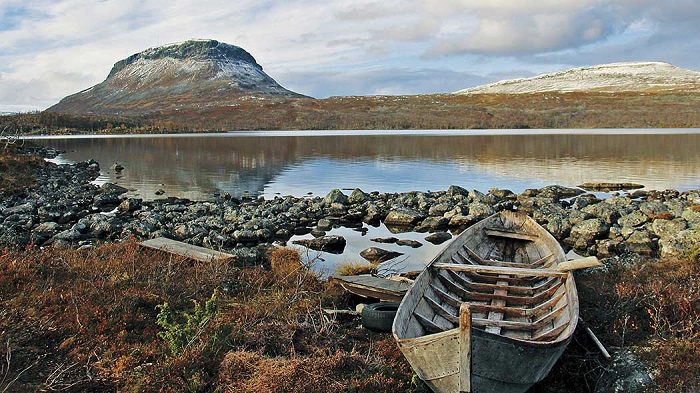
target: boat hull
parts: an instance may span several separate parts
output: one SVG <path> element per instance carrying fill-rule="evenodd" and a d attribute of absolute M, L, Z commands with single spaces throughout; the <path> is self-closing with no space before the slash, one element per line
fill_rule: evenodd
<path fill-rule="evenodd" d="M 527 216 L 512 212 L 501 212 L 475 225 L 457 238 L 425 268 L 402 300 L 392 330 L 400 349 L 418 376 L 436 393 L 453 393 L 467 391 L 478 393 L 499 392 L 523 392 L 546 377 L 569 343 L 578 322 L 578 298 L 572 273 L 553 273 L 553 267 L 565 260 L 564 252 L 554 238 Z M 474 318 L 470 317 L 468 356 L 468 366 L 465 366 L 464 342 L 460 307 L 466 303 L 474 309 Z M 488 268 L 497 271 L 484 274 L 481 266 L 475 260 L 491 264 Z M 500 259 L 502 266 L 491 255 L 504 256 L 508 254 L 512 257 Z M 493 228 L 499 222 L 507 222 L 506 228 Z M 505 243 L 499 252 L 498 240 Z M 510 269 L 513 273 L 503 273 L 503 269 Z M 465 375 L 469 382 L 465 391 Z M 440 299 L 446 303 L 438 305 Z"/>

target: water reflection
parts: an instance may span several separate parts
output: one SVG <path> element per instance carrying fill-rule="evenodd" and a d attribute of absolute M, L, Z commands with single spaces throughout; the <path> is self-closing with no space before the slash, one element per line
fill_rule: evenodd
<path fill-rule="evenodd" d="M 270 197 L 276 194 L 303 196 L 309 193 L 323 195 L 333 188 L 361 188 L 366 191 L 396 192 L 445 189 L 453 184 L 484 191 L 491 187 L 508 188 L 514 191 L 554 184 L 571 186 L 590 181 L 642 183 L 650 189 L 700 189 L 700 158 L 697 153 L 700 135 L 696 130 L 685 134 L 638 134 L 620 135 L 564 134 L 526 135 L 514 134 L 470 135 L 467 130 L 460 135 L 446 134 L 337 135 L 332 133 L 304 134 L 284 133 L 247 135 L 233 134 L 217 135 L 49 139 L 40 142 L 68 152 L 58 159 L 72 162 L 95 158 L 104 169 L 100 181 L 111 181 L 132 189 L 131 194 L 146 199 L 155 199 L 157 190 L 162 189 L 166 195 L 208 200 L 215 192 L 228 192 L 237 197 L 245 193 Z M 126 169 L 118 175 L 109 169 L 113 162 L 121 162 Z"/>

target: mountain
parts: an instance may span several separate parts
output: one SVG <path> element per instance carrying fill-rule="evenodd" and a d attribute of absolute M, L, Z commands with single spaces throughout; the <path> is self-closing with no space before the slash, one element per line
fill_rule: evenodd
<path fill-rule="evenodd" d="M 240 47 L 212 40 L 190 40 L 185 42 L 148 49 L 120 61 L 115 64 L 105 81 L 85 90 L 69 96 L 46 110 L 52 112 L 114 114 L 143 114 L 164 110 L 177 110 L 185 108 L 218 107 L 236 105 L 242 97 L 304 97 L 299 94 L 285 89 L 269 76 L 250 54 Z"/>
<path fill-rule="evenodd" d="M 507 80 L 458 91 L 454 94 L 479 94 L 484 93 L 507 94 L 516 94 L 546 92 L 636 92 L 700 91 L 700 72 L 683 69 L 664 62 L 626 62 L 624 63 L 615 63 L 571 69 L 565 71 L 543 74 L 536 77 Z"/>

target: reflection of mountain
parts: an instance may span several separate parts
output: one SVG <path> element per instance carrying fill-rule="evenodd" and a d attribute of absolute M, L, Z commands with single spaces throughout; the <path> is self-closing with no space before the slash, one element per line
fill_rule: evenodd
<path fill-rule="evenodd" d="M 122 180 L 109 173 L 110 181 L 116 181 L 130 188 L 137 188 L 143 197 L 152 199 L 152 193 L 161 186 L 170 195 L 207 199 L 216 190 L 228 192 L 238 197 L 247 190 L 253 195 L 276 190 L 268 188 L 273 181 L 296 171 L 293 182 L 326 181 L 326 190 L 342 185 L 351 187 L 355 179 L 379 178 L 378 184 L 366 186 L 374 190 L 393 191 L 388 163 L 394 172 L 404 164 L 409 171 L 426 171 L 415 178 L 429 179 L 452 169 L 465 172 L 460 183 L 470 187 L 478 176 L 481 185 L 496 176 L 507 182 L 509 178 L 519 182 L 574 185 L 584 181 L 635 181 L 653 188 L 699 187 L 700 159 L 696 152 L 700 142 L 700 134 L 636 135 L 475 135 L 453 136 L 377 135 L 363 136 L 321 134 L 317 136 L 261 136 L 209 135 L 154 137 L 149 136 L 52 140 L 43 142 L 70 152 L 68 158 L 75 161 L 96 158 L 106 172 L 114 161 L 122 162 L 126 168 Z M 298 196 L 306 192 L 303 184 L 296 184 Z M 438 165 L 450 166 L 444 171 L 435 170 Z M 339 165 L 348 166 L 341 171 L 331 167 Z M 308 162 L 314 162 L 313 173 L 309 169 Z M 436 191 L 437 177 L 435 185 L 426 187 Z M 368 167 L 377 173 L 366 173 Z"/>

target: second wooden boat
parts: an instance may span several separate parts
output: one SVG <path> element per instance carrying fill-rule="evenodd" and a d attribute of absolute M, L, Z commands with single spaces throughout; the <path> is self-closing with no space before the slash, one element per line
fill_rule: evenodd
<path fill-rule="evenodd" d="M 392 327 L 392 332 L 402 352 L 420 378 L 436 393 L 461 392 L 523 392 L 547 375 L 571 339 L 578 320 L 578 297 L 572 273 L 556 270 L 566 259 L 563 249 L 551 235 L 526 214 L 504 211 L 493 215 L 474 225 L 461 234 L 426 267 L 402 300 Z"/>

